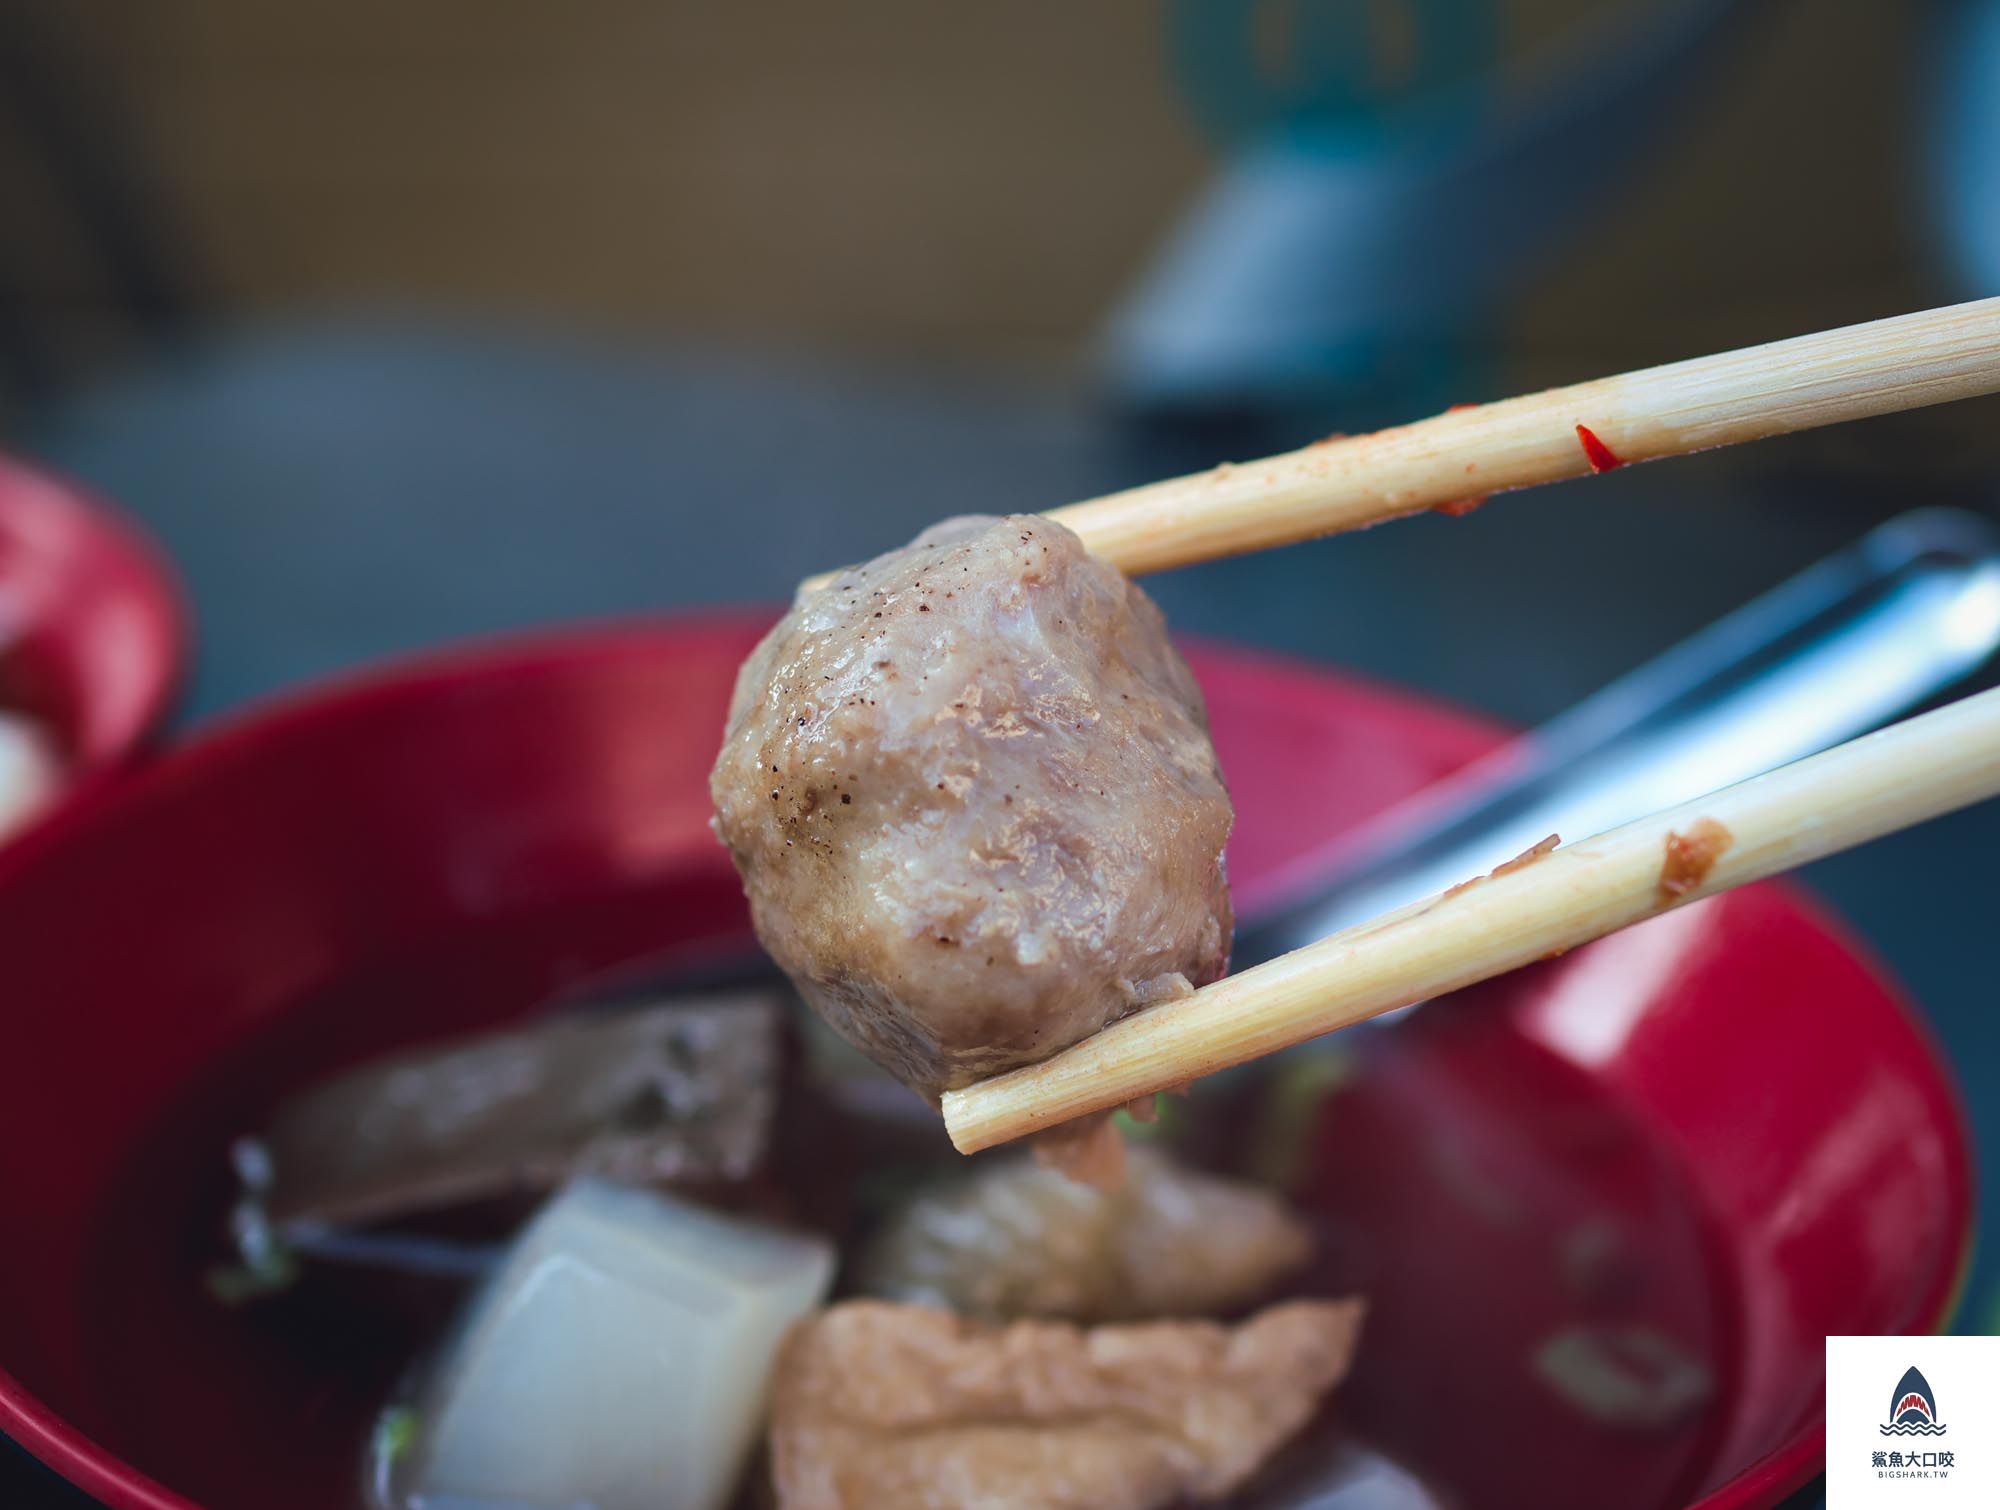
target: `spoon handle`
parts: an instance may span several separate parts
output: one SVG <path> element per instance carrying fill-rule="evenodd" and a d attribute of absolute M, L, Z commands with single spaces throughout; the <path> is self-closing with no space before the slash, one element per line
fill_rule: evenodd
<path fill-rule="evenodd" d="M 1902 515 L 1600 691 L 1573 709 L 1391 809 L 1369 824 L 1299 899 L 1239 930 L 1234 967 L 1252 965 L 1488 871 L 1554 833 L 1581 839 L 1829 748 L 1926 700 L 1979 668 L 2000 645 L 2000 535 L 1976 515 L 1935 508 Z"/>

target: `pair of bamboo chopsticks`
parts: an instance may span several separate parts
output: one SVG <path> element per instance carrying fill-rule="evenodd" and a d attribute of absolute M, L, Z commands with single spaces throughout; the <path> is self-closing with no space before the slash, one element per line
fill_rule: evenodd
<path fill-rule="evenodd" d="M 1118 1022 L 1050 1059 L 945 1095 L 944 1120 L 956 1146 L 967 1153 L 1214 1072 L 1568 949 L 1667 909 L 1797 866 L 2000 793 L 2000 689 L 1994 689 L 1644 820 L 1539 855 L 1493 876 L 1387 915 Z M 1149 485 L 1051 512 L 1092 550 L 1134 574 L 1281 545 L 1601 469 L 2000 391 L 2000 297 L 1865 324 L 1450 412 L 1397 429 L 1320 443 L 1285 455 Z"/>

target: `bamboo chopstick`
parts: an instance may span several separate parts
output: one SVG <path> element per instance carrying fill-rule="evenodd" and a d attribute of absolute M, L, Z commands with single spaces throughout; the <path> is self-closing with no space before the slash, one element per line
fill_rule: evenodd
<path fill-rule="evenodd" d="M 1306 540 L 1432 509 L 1465 507 L 1490 494 L 1576 477 L 1588 472 L 2000 391 L 2000 296 L 1866 323 L 1453 411 L 1373 434 L 1330 439 L 1293 452 L 1148 485 L 1050 511 L 1094 552 L 1134 575 Z M 807 580 L 808 591 L 832 579 L 828 574 Z"/>
<path fill-rule="evenodd" d="M 1207 986 L 1187 999 L 1148 1008 L 1039 1063 L 945 1094 L 942 1113 L 955 1146 L 969 1153 L 1262 1056 L 1401 1006 L 1443 994 L 1584 943 L 1678 905 L 1778 873 L 2000 793 L 2000 687 L 1620 828 L 1551 851 Z"/>

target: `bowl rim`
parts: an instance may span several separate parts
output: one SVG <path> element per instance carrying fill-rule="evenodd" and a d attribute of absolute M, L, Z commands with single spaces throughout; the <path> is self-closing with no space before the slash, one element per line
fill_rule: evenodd
<path fill-rule="evenodd" d="M 466 677 L 551 669 L 580 661 L 641 657 L 694 635 L 735 637 L 769 626 L 780 605 L 736 605 L 539 626 L 460 639 L 371 661 L 256 699 L 208 719 L 156 761 L 82 785 L 43 820 L 0 848 L 0 886 L 71 835 L 151 792 L 170 789 L 182 776 L 293 738 L 363 709 L 449 686 Z M 48 1407 L 0 1362 L 0 1433 L 63 1479 L 112 1510 L 207 1510 L 155 1480 Z M 1944 1095 L 1969 1174 L 1971 1144 L 1964 1102 L 1934 1033 L 1905 990 L 1845 921 L 1794 886 L 1777 882 L 1839 948 L 1858 959 L 1919 1043 Z M 1688 1510 L 1745 1510 L 1772 1505 L 1810 1481 L 1823 1465 L 1826 1436 L 1824 1419 L 1774 1446 L 1768 1453 L 1684 1508 Z M 1276 669 L 1331 678 L 1470 725 L 1492 723 L 1431 694 L 1313 660 L 1201 637 L 1185 637 L 1184 643 Z M 1937 1333 L 1954 1315 L 1968 1280 L 1976 1235 L 1977 1201 L 1968 1181 L 1953 1193 L 1952 1219 L 1959 1230 L 1958 1263 L 1921 1301 L 1924 1330 Z"/>
<path fill-rule="evenodd" d="M 1942 1272 L 1917 1308 L 1923 1335 L 1940 1335 L 1959 1309 L 1970 1280 L 1978 1235 L 1978 1204 L 1971 1126 L 1964 1099 L 1935 1031 L 1903 985 L 1876 954 L 1873 947 L 1823 901 L 1790 880 L 1759 883 L 1781 888 L 1800 911 L 1864 968 L 1916 1040 L 1942 1094 L 1957 1145 L 1964 1154 L 1951 1194 L 1951 1211 L 1959 1231 L 1956 1263 Z M 1684 1510 L 1764 1510 L 1807 1485 L 1824 1467 L 1827 1433 L 1823 1412 L 1817 1422 L 1782 1442 L 1699 1499 L 1690 1501 Z"/>

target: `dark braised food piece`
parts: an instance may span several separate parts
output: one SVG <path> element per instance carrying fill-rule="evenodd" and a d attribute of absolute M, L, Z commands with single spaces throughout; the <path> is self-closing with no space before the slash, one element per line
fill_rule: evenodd
<path fill-rule="evenodd" d="M 1233 1328 L 1204 1320 L 1081 1329 L 1066 1324 L 1025 1321 L 995 1330 L 925 1307 L 855 1300 L 824 1311 L 795 1327 L 779 1357 L 773 1395 L 772 1467 L 781 1510 L 957 1510 L 974 1505 L 1000 1510 L 1150 1510 L 1184 1501 L 1213 1502 L 1241 1487 L 1273 1452 L 1310 1419 L 1349 1365 L 1362 1316 L 1360 1301 L 1298 1301 L 1272 1307 Z"/>
<path fill-rule="evenodd" d="M 1051 1054 L 1141 1007 L 1216 979 L 1225 970 L 1233 923 L 1221 856 L 1234 816 L 1211 745 L 1201 693 L 1146 594 L 1061 526 L 1033 515 L 953 520 L 801 597 L 742 667 L 711 787 L 718 833 L 736 859 L 763 944 L 835 1030 L 927 1097 Z"/>
<path fill-rule="evenodd" d="M 492 1197 L 551 1190 L 575 1174 L 594 1174 L 619 1183 L 708 1187 L 749 1179 L 766 1156 L 779 1090 L 781 997 L 762 992 L 555 1017 L 540 1025 L 379 1060 L 310 1090 L 285 1105 L 237 1161 L 253 1171 L 251 1195 L 279 1239 L 295 1227 L 355 1227 L 429 1213 Z"/>

